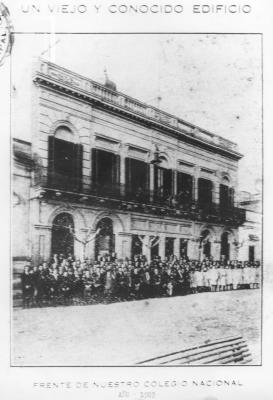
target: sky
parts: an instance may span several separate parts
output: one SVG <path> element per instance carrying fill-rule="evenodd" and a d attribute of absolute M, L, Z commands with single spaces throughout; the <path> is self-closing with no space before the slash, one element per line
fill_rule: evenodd
<path fill-rule="evenodd" d="M 99 82 L 104 83 L 104 69 L 106 69 L 110 79 L 115 82 L 119 91 L 150 104 L 210 131 L 238 143 L 240 152 L 245 156 L 239 163 L 239 189 L 255 193 L 260 187 L 262 168 L 262 88 L 261 39 L 259 35 L 221 34 L 130 34 L 114 35 L 110 34 L 62 35 L 16 35 L 12 58 L 12 79 L 14 104 L 13 121 L 16 136 L 30 141 L 31 74 L 33 61 L 40 56 L 57 64 Z"/>

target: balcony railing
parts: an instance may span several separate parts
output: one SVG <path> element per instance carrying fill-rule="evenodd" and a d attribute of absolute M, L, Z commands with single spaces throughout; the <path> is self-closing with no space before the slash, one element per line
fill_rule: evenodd
<path fill-rule="evenodd" d="M 202 204 L 189 198 L 164 194 L 160 191 L 156 191 L 140 189 L 136 191 L 131 190 L 125 185 L 117 184 L 113 185 L 105 184 L 98 184 L 92 181 L 89 177 L 75 178 L 54 172 L 50 173 L 45 168 L 40 168 L 34 172 L 34 187 L 38 192 L 40 197 L 58 198 L 68 201 L 79 202 L 83 202 L 87 204 L 101 206 L 127 211 L 132 211 L 148 213 L 208 222 L 215 223 L 222 223 L 239 226 L 245 222 L 245 210 L 234 206 L 222 207 L 217 203 Z"/>

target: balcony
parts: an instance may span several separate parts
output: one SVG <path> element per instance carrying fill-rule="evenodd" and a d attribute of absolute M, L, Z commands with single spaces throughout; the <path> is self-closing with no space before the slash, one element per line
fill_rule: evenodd
<path fill-rule="evenodd" d="M 88 178 L 78 179 L 54 173 L 49 174 L 47 170 L 41 167 L 34 174 L 34 178 L 33 187 L 36 192 L 36 197 L 47 200 L 58 200 L 67 202 L 80 203 L 86 205 L 109 208 L 115 210 L 131 212 L 137 212 L 182 219 L 187 219 L 196 221 L 230 225 L 231 226 L 241 226 L 245 221 L 246 216 L 244 209 L 236 207 L 221 208 L 218 204 L 213 203 L 205 206 L 200 205 L 198 201 L 188 200 L 180 200 L 172 196 L 164 196 L 155 191 L 147 190 L 131 191 L 124 185 L 119 184 L 113 185 L 99 185 L 93 182 Z"/>

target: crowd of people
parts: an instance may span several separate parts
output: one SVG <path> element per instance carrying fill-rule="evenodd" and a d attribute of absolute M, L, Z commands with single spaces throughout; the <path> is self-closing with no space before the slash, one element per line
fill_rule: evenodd
<path fill-rule="evenodd" d="M 40 307 L 46 305 L 90 304 L 102 302 L 123 301 L 168 296 L 175 296 L 192 294 L 207 291 L 213 292 L 242 289 L 254 289 L 260 286 L 260 262 L 222 261 L 215 261 L 211 259 L 206 259 L 202 261 L 190 260 L 186 257 L 179 259 L 173 256 L 165 260 L 155 257 L 149 264 L 142 254 L 132 259 L 118 260 L 114 256 L 106 255 L 99 257 L 97 261 L 85 259 L 84 261 L 76 260 L 71 256 L 59 255 L 55 254 L 50 262 L 44 262 L 36 266 L 26 265 L 21 276 L 23 307 Z"/>

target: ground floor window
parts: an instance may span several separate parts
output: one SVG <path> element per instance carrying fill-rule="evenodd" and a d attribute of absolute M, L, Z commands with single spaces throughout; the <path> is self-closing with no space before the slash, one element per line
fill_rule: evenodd
<path fill-rule="evenodd" d="M 225 260 L 229 260 L 230 256 L 230 249 L 229 238 L 229 234 L 228 232 L 224 232 L 221 237 L 221 258 Z"/>
<path fill-rule="evenodd" d="M 188 249 L 188 239 L 182 239 L 184 238 L 180 239 L 180 257 L 187 257 Z"/>
<path fill-rule="evenodd" d="M 171 257 L 174 253 L 174 238 L 168 237 L 166 237 L 165 244 L 165 254 L 166 258 Z"/>
<path fill-rule="evenodd" d="M 96 257 L 103 256 L 101 255 L 107 254 L 111 254 L 115 252 L 115 240 L 113 230 L 113 223 L 111 219 L 109 218 L 102 218 L 97 225 L 96 229 L 98 230 L 99 228 L 99 232 L 96 237 L 95 248 Z"/>
<path fill-rule="evenodd" d="M 158 236 L 155 240 L 155 247 L 154 245 L 151 249 L 151 257 L 152 259 L 158 256 L 159 254 L 159 249 Z"/>

